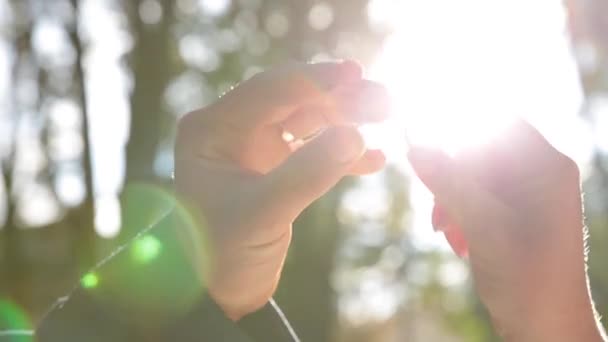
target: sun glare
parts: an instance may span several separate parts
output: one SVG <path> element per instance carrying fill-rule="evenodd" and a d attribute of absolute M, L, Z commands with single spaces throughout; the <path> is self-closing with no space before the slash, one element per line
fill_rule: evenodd
<path fill-rule="evenodd" d="M 583 98 L 575 61 L 571 54 L 566 28 L 566 13 L 559 0 L 513 0 L 509 1 L 479 0 L 420 0 L 392 1 L 375 0 L 369 10 L 375 21 L 384 13 L 395 28 L 370 71 L 370 77 L 385 84 L 393 97 L 393 114 L 388 123 L 366 129 L 366 136 L 372 145 L 384 149 L 391 161 L 402 163 L 407 146 L 405 136 L 414 144 L 436 146 L 452 154 L 467 146 L 484 143 L 498 134 L 516 117 L 523 117 L 536 126 L 553 144 L 583 165 L 589 157 L 592 144 L 588 129 L 578 115 Z M 432 200 L 420 184 L 413 184 L 412 199 L 416 215 L 415 229 L 430 230 L 428 219 Z"/>
<path fill-rule="evenodd" d="M 375 1 L 375 13 L 390 13 L 395 21 L 395 32 L 388 38 L 383 51 L 370 71 L 371 77 L 387 85 L 394 101 L 393 121 L 385 126 L 392 130 L 391 139 L 403 139 L 404 133 L 416 144 L 432 145 L 454 152 L 468 145 L 482 143 L 496 134 L 516 117 L 523 117 L 529 120 L 551 139 L 562 140 L 576 136 L 577 116 L 582 97 L 575 62 L 570 53 L 565 23 L 565 12 L 559 1 L 541 0 L 531 2 L 522 0 L 506 1 L 466 0 L 459 1 L 439 0 L 411 0 L 398 2 Z M 389 150 L 394 144 L 383 138 L 378 143 Z M 380 11 L 378 3 L 391 7 L 393 11 Z M 580 152 L 569 146 L 559 146 L 576 154 Z M 564 145 L 559 141 L 551 141 L 558 145 Z"/>

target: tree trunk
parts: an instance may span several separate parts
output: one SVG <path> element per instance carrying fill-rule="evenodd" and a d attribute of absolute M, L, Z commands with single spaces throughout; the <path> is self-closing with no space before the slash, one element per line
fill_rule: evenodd
<path fill-rule="evenodd" d="M 131 113 L 130 136 L 126 153 L 126 182 L 137 181 L 155 181 L 154 164 L 162 134 L 163 119 L 166 114 L 163 99 L 165 89 L 170 80 L 172 65 L 171 54 L 174 50 L 172 43 L 171 23 L 174 16 L 174 1 L 164 0 L 160 2 L 163 14 L 161 21 L 156 24 L 146 24 L 140 19 L 137 9 L 140 1 L 135 2 L 130 9 L 135 46 L 131 56 L 132 65 L 135 81 L 131 102 Z"/>
<path fill-rule="evenodd" d="M 69 220 L 75 223 L 72 237 L 74 253 L 80 267 L 79 271 L 83 272 L 92 267 L 95 261 L 95 243 L 94 220 L 94 190 L 90 140 L 87 101 L 85 90 L 85 78 L 83 65 L 84 49 L 78 30 L 78 23 L 69 29 L 70 39 L 76 53 L 76 61 L 74 67 L 74 82 L 73 87 L 77 101 L 80 105 L 82 112 L 82 136 L 84 143 L 82 161 L 86 192 L 85 200 L 77 210 L 70 215 Z M 79 18 L 79 0 L 70 0 L 77 18 Z"/>

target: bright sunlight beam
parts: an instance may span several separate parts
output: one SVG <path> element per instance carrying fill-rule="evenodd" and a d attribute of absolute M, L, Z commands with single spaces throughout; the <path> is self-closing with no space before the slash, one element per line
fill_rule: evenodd
<path fill-rule="evenodd" d="M 583 99 L 575 62 L 569 49 L 565 23 L 565 11 L 558 0 L 513 0 L 509 1 L 467 0 L 456 1 L 444 0 L 424 0 L 386 1 L 374 1 L 377 13 L 379 4 L 385 4 L 398 22 L 382 53 L 372 68 L 371 76 L 387 85 L 393 96 L 394 104 L 394 122 L 386 126 L 401 128 L 400 136 L 407 129 L 408 136 L 416 143 L 437 146 L 453 152 L 466 146 L 487 140 L 515 116 L 527 118 L 547 135 L 556 144 L 577 156 L 587 142 L 581 141 L 573 148 L 571 139 L 578 136 L 580 124 L 576 115 Z"/>
<path fill-rule="evenodd" d="M 575 62 L 570 50 L 566 28 L 566 13 L 559 0 L 407 0 L 401 1 L 373 0 L 369 10 L 373 20 L 384 14 L 394 25 L 394 33 L 388 38 L 383 51 L 370 71 L 370 77 L 387 85 L 393 97 L 394 113 L 389 123 L 367 129 L 367 136 L 372 144 L 384 149 L 392 161 L 404 160 L 406 147 L 404 133 L 416 144 L 436 146 L 453 153 L 467 146 L 482 143 L 498 133 L 516 116 L 524 117 L 537 127 L 557 147 L 583 165 L 589 159 L 592 143 L 588 129 L 578 116 L 583 97 Z M 415 214 L 414 230 L 430 232 L 430 210 L 432 199 L 419 183 L 413 185 L 412 198 Z M 434 235 L 424 233 L 421 240 L 438 241 Z"/>

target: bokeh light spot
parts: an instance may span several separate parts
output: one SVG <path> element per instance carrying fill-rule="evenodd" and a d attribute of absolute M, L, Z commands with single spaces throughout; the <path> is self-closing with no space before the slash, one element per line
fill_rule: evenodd
<path fill-rule="evenodd" d="M 103 291 L 95 291 L 94 295 L 103 298 L 107 293 L 112 293 L 112 299 L 139 313 L 138 320 L 145 322 L 146 318 L 180 316 L 190 311 L 206 294 L 207 276 L 210 270 L 210 262 L 213 252 L 207 238 L 207 231 L 204 218 L 194 215 L 169 192 L 155 185 L 134 183 L 127 186 L 122 196 L 123 230 L 127 235 L 138 234 L 128 245 L 123 254 L 104 267 L 104 272 L 99 276 L 103 284 Z"/>
<path fill-rule="evenodd" d="M 265 21 L 265 28 L 268 33 L 273 37 L 279 38 L 284 36 L 288 33 L 289 29 L 289 20 L 285 14 L 281 11 L 275 10 L 268 15 Z"/>
<path fill-rule="evenodd" d="M 28 339 L 15 339 L 15 341 L 31 341 L 31 337 L 27 336 L 26 332 L 32 328 L 32 324 L 27 314 L 22 310 L 17 305 L 10 301 L 4 300 L 0 300 L 0 331 L 5 330 L 24 332 L 23 336 L 30 338 Z M 2 340 L 2 336 L 0 334 L 0 340 Z"/>
<path fill-rule="evenodd" d="M 94 272 L 90 272 L 86 274 L 81 278 L 81 286 L 86 289 L 90 289 L 95 288 L 99 285 L 99 277 Z"/>
<path fill-rule="evenodd" d="M 54 182 L 54 189 L 59 199 L 65 205 L 69 207 L 74 207 L 82 203 L 86 195 L 86 191 L 82 174 L 82 170 L 71 165 L 66 166 L 62 166 L 57 168 L 62 172 L 59 171 Z"/>
<path fill-rule="evenodd" d="M 199 4 L 204 14 L 212 16 L 220 16 L 226 13 L 230 7 L 232 1 L 228 0 L 199 0 Z"/>
<path fill-rule="evenodd" d="M 248 10 L 241 10 L 236 16 L 234 20 L 234 29 L 240 36 L 245 37 L 256 31 L 258 28 L 258 18 L 256 13 L 252 11 Z"/>
<path fill-rule="evenodd" d="M 131 248 L 131 254 L 134 261 L 138 263 L 143 264 L 148 263 L 158 257 L 162 249 L 162 244 L 159 239 L 154 236 L 150 235 L 146 235 L 134 241 L 134 242 Z"/>
<path fill-rule="evenodd" d="M 195 35 L 186 35 L 179 40 L 179 52 L 184 61 L 190 65 L 194 66 L 205 72 L 212 72 L 218 69 L 221 65 L 221 57 L 213 47 L 208 43 L 206 41 Z"/>
<path fill-rule="evenodd" d="M 324 2 L 320 2 L 312 7 L 309 13 L 309 24 L 313 29 L 321 31 L 326 29 L 333 23 L 334 17 L 334 13 L 332 8 L 329 4 Z"/>
<path fill-rule="evenodd" d="M 187 15 L 192 15 L 196 13 L 197 9 L 197 4 L 195 0 L 178 0 L 177 3 L 177 8 L 183 13 Z"/>
<path fill-rule="evenodd" d="M 121 212 L 119 200 L 114 196 L 107 195 L 105 196 L 99 196 L 96 201 L 95 222 L 95 229 L 98 235 L 103 238 L 110 239 L 115 237 L 120 233 L 121 227 Z"/>
<path fill-rule="evenodd" d="M 264 32 L 258 31 L 254 33 L 249 35 L 248 35 L 245 42 L 246 44 L 247 50 L 251 55 L 256 56 L 261 56 L 269 50 L 270 46 L 270 39 Z"/>
<path fill-rule="evenodd" d="M 61 215 L 61 210 L 50 189 L 45 184 L 37 183 L 27 185 L 22 192 L 17 211 L 20 218 L 31 228 L 40 227 L 55 221 Z"/>
<path fill-rule="evenodd" d="M 139 14 L 142 21 L 147 24 L 151 25 L 159 23 L 162 18 L 163 13 L 163 9 L 161 5 L 158 1 L 152 0 L 145 0 L 140 4 L 139 9 Z"/>
<path fill-rule="evenodd" d="M 368 4 L 367 9 L 368 17 L 371 28 L 377 31 L 383 32 L 384 31 L 389 31 L 393 28 L 395 21 L 398 21 L 399 11 L 395 10 L 393 1 L 389 0 L 371 0 Z"/>

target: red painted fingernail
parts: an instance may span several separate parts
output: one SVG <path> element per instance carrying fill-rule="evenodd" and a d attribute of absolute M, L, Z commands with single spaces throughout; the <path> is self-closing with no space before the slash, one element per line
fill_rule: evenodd
<path fill-rule="evenodd" d="M 433 208 L 432 215 L 432 224 L 435 231 L 443 231 L 445 227 L 449 224 L 449 220 L 445 211 L 441 205 L 435 204 Z"/>
<path fill-rule="evenodd" d="M 453 225 L 449 225 L 444 232 L 446 239 L 455 253 L 461 258 L 466 258 L 468 255 L 468 244 L 459 226 Z"/>

